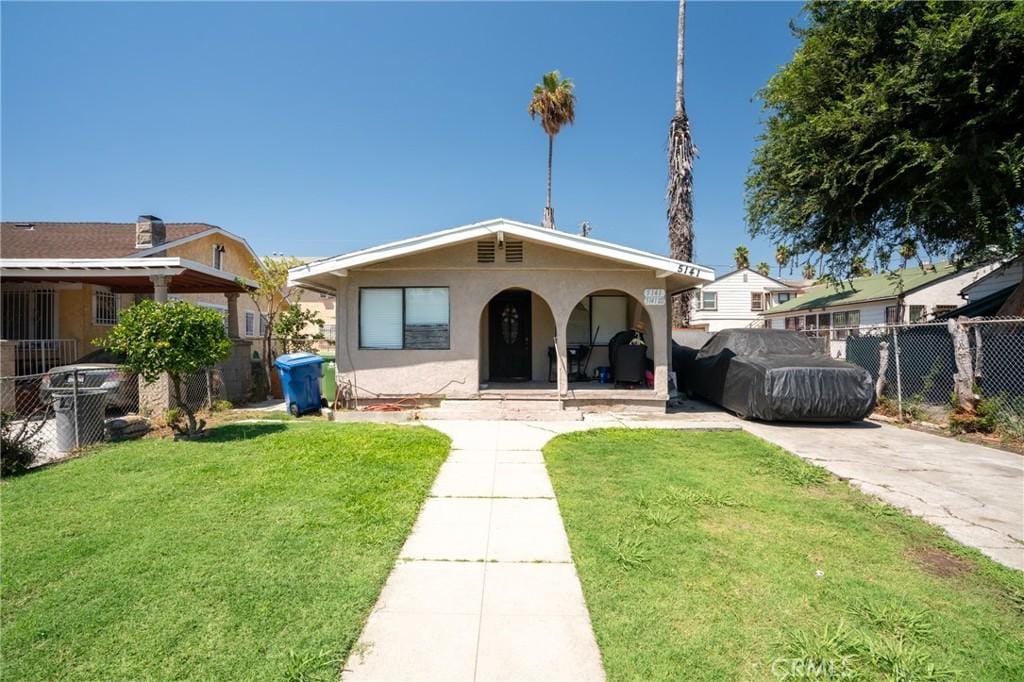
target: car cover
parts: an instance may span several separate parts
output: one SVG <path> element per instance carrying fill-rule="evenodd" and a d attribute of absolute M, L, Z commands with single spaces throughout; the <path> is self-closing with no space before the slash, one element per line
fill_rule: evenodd
<path fill-rule="evenodd" d="M 744 418 L 771 421 L 806 421 L 831 422 L 860 420 L 870 414 L 876 402 L 871 374 L 859 366 L 831 358 L 820 349 L 819 342 L 797 332 L 767 329 L 736 329 L 720 331 L 694 354 L 683 351 L 678 354 L 683 385 L 689 393 L 716 403 Z"/>

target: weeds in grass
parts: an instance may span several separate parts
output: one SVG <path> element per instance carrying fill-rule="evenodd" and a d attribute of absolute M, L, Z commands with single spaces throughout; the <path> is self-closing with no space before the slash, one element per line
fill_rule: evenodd
<path fill-rule="evenodd" d="M 738 501 L 726 493 L 671 487 L 667 491 L 665 497 L 666 501 L 674 505 L 693 507 L 709 506 L 714 507 L 729 507 L 742 506 Z"/>
<path fill-rule="evenodd" d="M 863 648 L 866 658 L 877 672 L 882 674 L 885 678 L 894 682 L 915 681 L 933 681 L 955 679 L 957 675 L 955 671 L 937 667 L 932 661 L 928 652 L 913 642 L 900 638 L 883 637 L 867 639 Z"/>
<path fill-rule="evenodd" d="M 752 473 L 774 475 L 794 485 L 805 486 L 825 483 L 829 477 L 828 472 L 824 469 L 810 464 L 789 453 L 773 450 L 763 453 L 757 460 L 757 465 Z"/>
<path fill-rule="evenodd" d="M 660 508 L 648 508 L 640 510 L 639 516 L 642 521 L 652 526 L 659 527 L 663 527 L 670 526 L 680 518 L 680 514 L 669 509 Z"/>
<path fill-rule="evenodd" d="M 803 630 L 792 632 L 784 646 L 784 651 L 790 660 L 800 661 L 801 666 L 788 669 L 786 677 L 795 678 L 840 679 L 849 679 L 857 661 L 858 647 L 854 633 L 848 629 L 842 620 L 835 624 L 827 624 L 821 630 L 807 631 Z"/>
<path fill-rule="evenodd" d="M 627 535 L 620 533 L 616 537 L 611 548 L 614 558 L 623 568 L 630 570 L 642 567 L 649 562 L 650 558 L 644 539 L 637 534 Z"/>
<path fill-rule="evenodd" d="M 293 650 L 288 650 L 288 664 L 283 678 L 288 682 L 311 682 L 330 679 L 335 679 L 344 662 L 338 654 L 326 650 L 304 655 L 298 653 Z"/>
<path fill-rule="evenodd" d="M 902 604 L 897 603 L 877 604 L 864 601 L 854 605 L 848 609 L 850 613 L 862 619 L 879 630 L 890 634 L 899 639 L 913 639 L 930 637 L 933 631 L 933 626 L 926 612 L 912 609 Z"/>

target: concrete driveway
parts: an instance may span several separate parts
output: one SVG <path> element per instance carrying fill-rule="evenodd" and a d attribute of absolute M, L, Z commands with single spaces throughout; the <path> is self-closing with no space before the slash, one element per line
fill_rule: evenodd
<path fill-rule="evenodd" d="M 1015 454 L 904 428 L 872 422 L 837 425 L 795 425 L 741 422 L 742 428 L 836 474 L 861 489 L 943 528 L 953 539 L 979 550 L 996 561 L 1024 571 L 1024 457 Z"/>

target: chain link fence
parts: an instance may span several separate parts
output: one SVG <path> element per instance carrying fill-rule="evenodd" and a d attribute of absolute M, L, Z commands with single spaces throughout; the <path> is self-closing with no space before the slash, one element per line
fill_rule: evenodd
<path fill-rule="evenodd" d="M 881 402 L 892 401 L 898 413 L 921 412 L 941 419 L 960 403 L 960 390 L 969 392 L 981 411 L 1024 430 L 1024 317 L 1006 318 L 978 318 L 866 328 L 835 328 L 815 331 L 812 335 L 821 340 L 824 350 L 834 357 L 843 358 L 866 369 L 873 375 Z"/>
<path fill-rule="evenodd" d="M 3 414 L 5 438 L 27 445 L 36 455 L 33 466 L 61 459 L 84 447 L 101 441 L 129 437 L 148 431 L 152 422 L 163 423 L 166 418 L 166 406 L 179 406 L 167 379 L 149 384 L 138 377 L 115 368 L 85 368 L 73 367 L 42 373 L 0 378 L 0 410 Z M 197 411 L 211 407 L 222 393 L 220 371 L 202 370 L 188 376 L 181 387 L 182 402 Z"/>

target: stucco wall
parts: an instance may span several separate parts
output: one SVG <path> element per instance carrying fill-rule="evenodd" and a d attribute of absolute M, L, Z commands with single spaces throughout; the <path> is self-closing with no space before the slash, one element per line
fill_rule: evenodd
<path fill-rule="evenodd" d="M 112 325 L 96 324 L 93 307 L 94 292 L 98 289 L 107 289 L 84 284 L 77 288 L 60 288 L 56 289 L 57 311 L 57 322 L 56 337 L 63 339 L 75 339 L 78 343 L 77 356 L 83 356 L 97 349 L 91 341 L 107 334 Z M 129 307 L 135 299 L 131 294 L 119 294 L 121 308 Z"/>
<path fill-rule="evenodd" d="M 482 362 L 481 337 L 485 307 L 493 296 L 508 288 L 528 289 L 546 302 L 551 313 L 551 327 L 537 317 L 543 306 L 534 304 L 533 375 L 536 380 L 546 380 L 548 340 L 558 334 L 560 353 L 564 357 L 566 323 L 573 308 L 586 295 L 607 290 L 621 291 L 642 302 L 645 288 L 664 289 L 664 280 L 647 270 L 534 243 L 526 243 L 524 264 L 503 264 L 500 250 L 497 264 L 476 264 L 476 246 L 471 242 L 395 260 L 362 269 L 355 269 L 339 280 L 336 320 L 338 332 L 337 360 L 340 383 L 348 380 L 357 386 L 360 397 L 440 393 L 455 397 L 473 396 L 479 389 Z M 449 288 L 450 320 L 450 350 L 371 350 L 358 348 L 358 307 L 359 287 L 444 286 Z M 655 363 L 655 398 L 666 398 L 669 357 L 667 314 L 665 304 L 647 308 L 649 354 Z"/>

